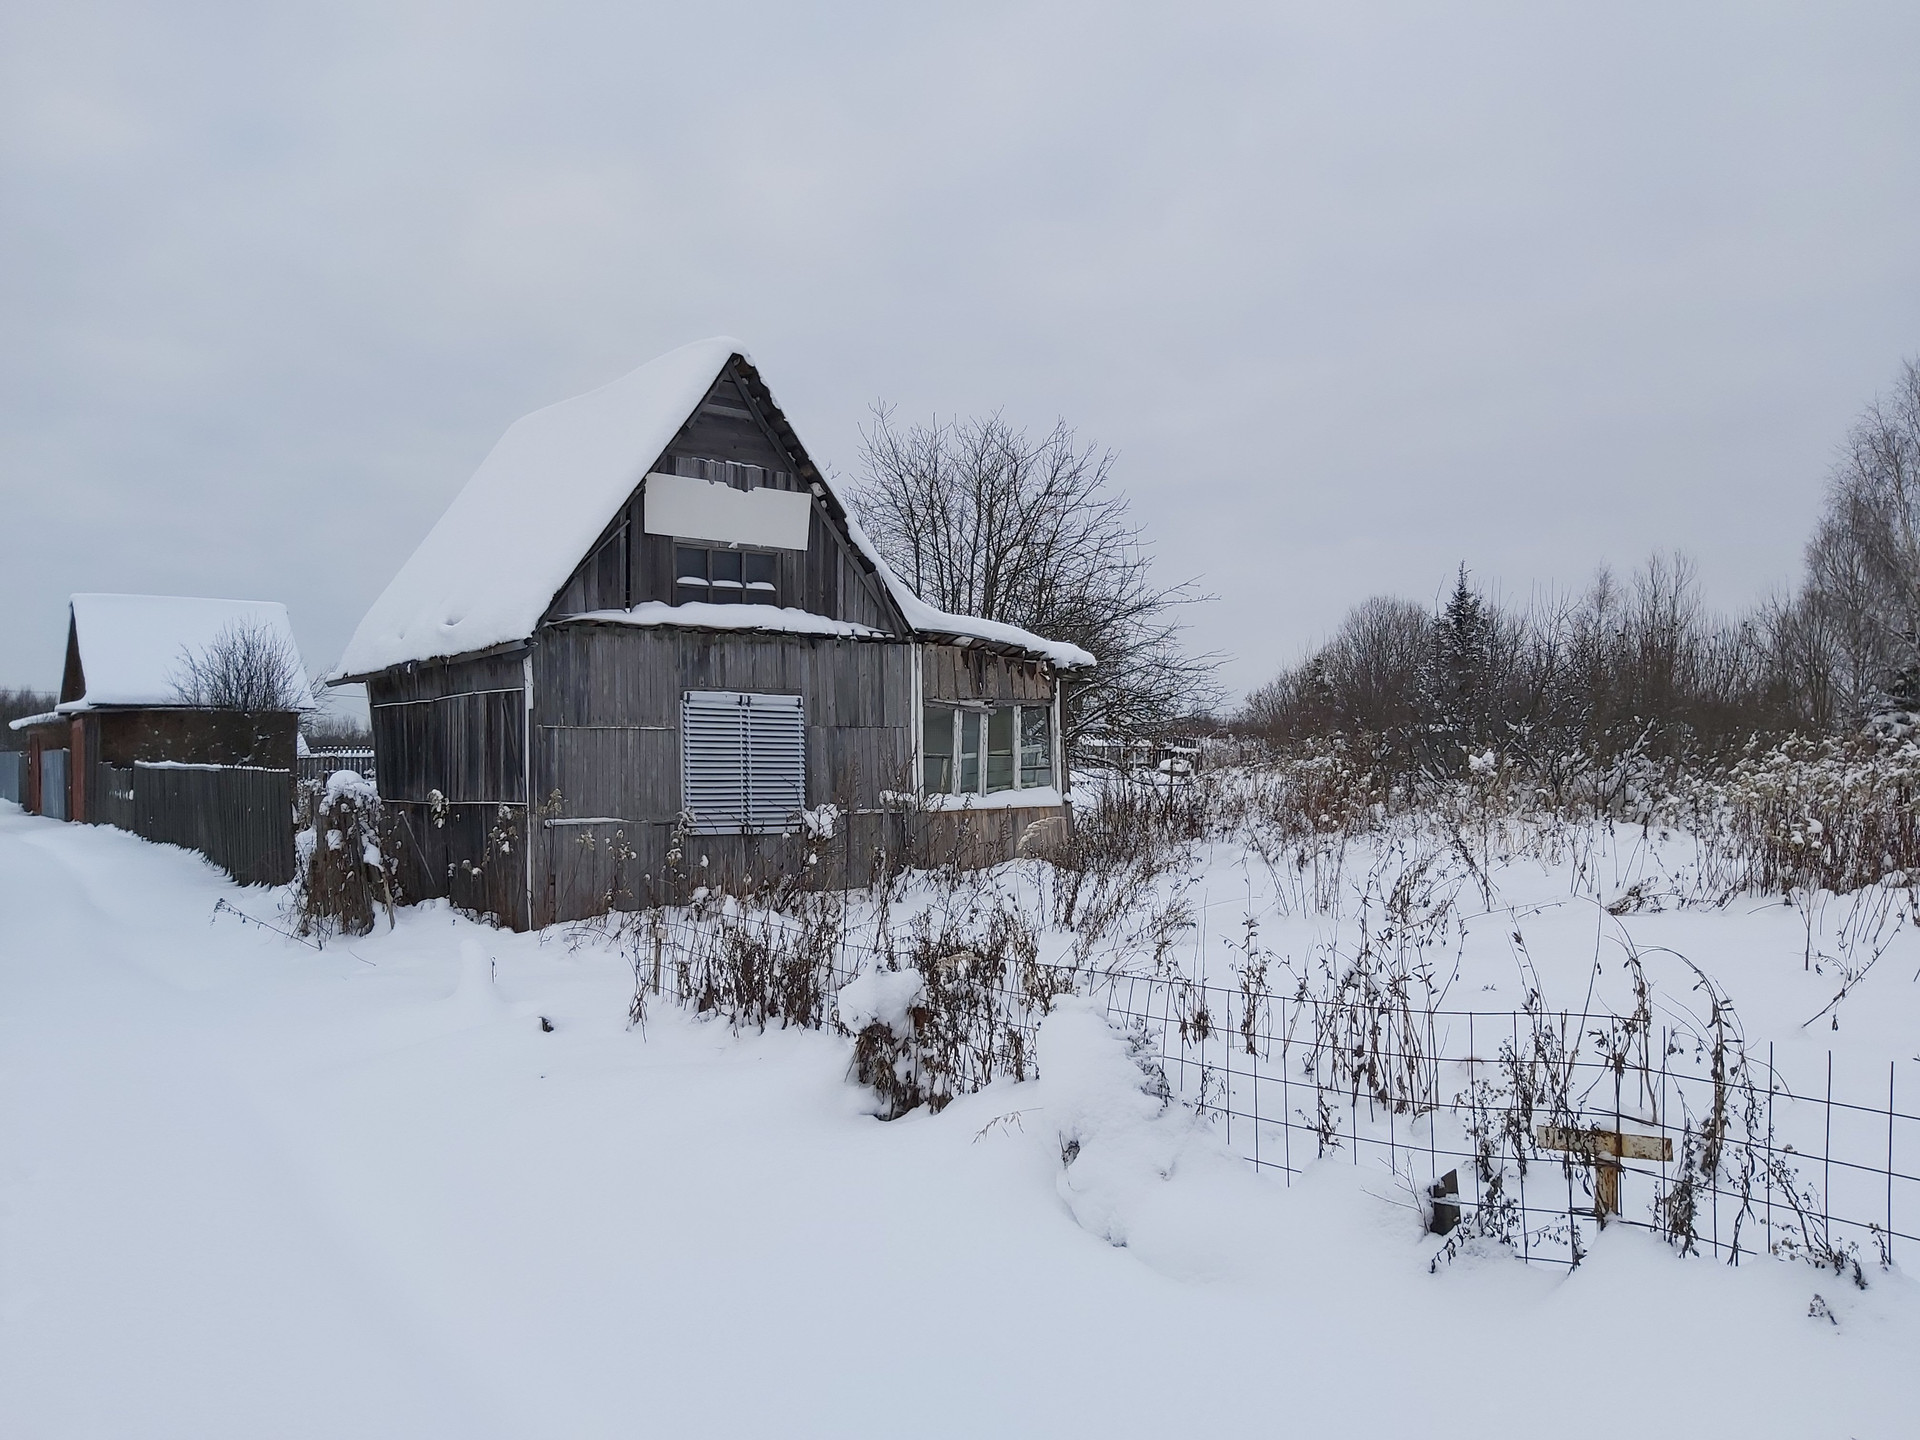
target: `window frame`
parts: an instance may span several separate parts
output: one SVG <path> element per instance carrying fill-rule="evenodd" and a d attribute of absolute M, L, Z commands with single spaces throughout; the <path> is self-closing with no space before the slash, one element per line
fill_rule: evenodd
<path fill-rule="evenodd" d="M 763 548 L 718 544 L 674 537 L 672 562 L 673 604 L 698 603 L 723 604 L 766 604 L 781 609 L 779 551 Z M 732 582 L 715 580 L 713 559 L 716 554 L 739 558 L 740 579 Z M 683 554 L 701 554 L 700 577 L 683 576 Z M 753 561 L 764 561 L 770 580 L 760 581 L 747 579 Z M 725 584 L 736 598 L 715 599 L 715 586 Z M 702 595 L 686 594 L 696 586 L 705 587 Z"/>
<path fill-rule="evenodd" d="M 922 794 L 977 798 L 1029 790 L 1058 790 L 1054 734 L 1054 703 L 1017 702 L 1000 704 L 922 699 L 920 784 Z M 1044 737 L 1046 780 L 1033 784 L 1025 783 L 1026 721 L 1024 712 L 1031 710 L 1045 712 Z M 1009 784 L 991 788 L 992 758 L 995 753 L 991 740 L 995 719 L 1005 714 L 1011 739 Z M 944 710 L 949 722 L 947 749 L 938 753 L 927 748 L 926 737 L 938 729 L 932 715 Z M 949 787 L 937 790 L 929 785 L 929 765 L 936 760 L 944 764 Z M 978 747 L 973 753 L 966 750 L 969 721 Z M 976 782 L 969 789 L 961 784 L 970 763 Z"/>

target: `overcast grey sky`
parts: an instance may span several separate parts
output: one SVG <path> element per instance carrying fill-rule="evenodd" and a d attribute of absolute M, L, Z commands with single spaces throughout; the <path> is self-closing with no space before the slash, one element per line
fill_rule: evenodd
<path fill-rule="evenodd" d="M 1461 561 L 1512 597 L 1673 546 L 1697 557 L 1711 601 L 1731 609 L 1792 578 L 1833 451 L 1853 416 L 1920 341 L 1920 5 L 1342 5 L 149 5 L 0 4 L 0 683 L 56 683 L 67 592 L 101 588 L 286 600 L 311 667 L 331 667 L 361 614 L 511 420 L 698 336 L 742 336 L 819 461 L 849 475 L 868 403 L 884 397 L 908 418 L 1002 407 L 1022 423 L 1064 418 L 1121 455 L 1117 472 L 1170 580 L 1194 574 L 1221 599 L 1191 617 L 1237 691 L 1259 683 L 1375 591 L 1431 599 Z"/>

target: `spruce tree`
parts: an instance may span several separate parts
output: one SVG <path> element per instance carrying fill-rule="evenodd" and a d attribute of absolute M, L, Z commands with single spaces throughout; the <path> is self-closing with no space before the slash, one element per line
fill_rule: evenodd
<path fill-rule="evenodd" d="M 1464 563 L 1459 566 L 1455 591 L 1431 624 L 1428 661 L 1422 685 L 1422 706 L 1428 764 L 1444 774 L 1463 768 L 1467 753 L 1486 741 L 1491 731 L 1491 698 L 1494 622 L 1483 597 L 1470 586 Z"/>

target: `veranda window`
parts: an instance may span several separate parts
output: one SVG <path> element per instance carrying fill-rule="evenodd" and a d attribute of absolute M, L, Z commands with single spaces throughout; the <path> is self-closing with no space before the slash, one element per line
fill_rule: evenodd
<path fill-rule="evenodd" d="M 1053 784 L 1051 709 L 1046 706 L 954 706 L 931 704 L 924 706 L 922 735 L 923 791 L 928 794 L 991 794 L 1010 790 L 1048 787 Z"/>

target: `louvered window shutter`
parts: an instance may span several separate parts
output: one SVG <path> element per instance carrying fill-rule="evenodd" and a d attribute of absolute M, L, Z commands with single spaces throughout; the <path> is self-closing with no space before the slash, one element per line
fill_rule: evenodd
<path fill-rule="evenodd" d="M 805 807 L 805 727 L 801 696 L 762 693 L 689 691 L 684 694 L 682 718 L 683 806 L 692 814 L 695 833 L 787 833 L 796 828 L 798 812 Z"/>

